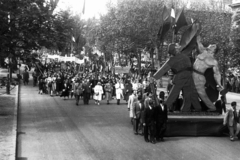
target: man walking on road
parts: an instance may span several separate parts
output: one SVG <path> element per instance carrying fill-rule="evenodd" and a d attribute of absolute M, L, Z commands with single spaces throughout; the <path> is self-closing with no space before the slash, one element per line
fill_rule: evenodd
<path fill-rule="evenodd" d="M 84 104 L 89 104 L 90 97 L 91 93 L 91 85 L 88 79 L 83 85 L 83 98 Z"/>
<path fill-rule="evenodd" d="M 138 100 L 133 104 L 133 110 L 134 126 L 134 134 L 137 135 L 139 130 L 140 126 L 141 115 L 143 111 L 143 106 L 141 102 L 141 98 L 142 100 L 141 96 L 138 96 Z"/>
<path fill-rule="evenodd" d="M 149 103 L 148 107 L 145 107 L 144 112 L 143 120 L 144 132 L 144 138 L 146 142 L 150 142 L 149 141 L 154 144 L 156 143 L 155 137 L 156 133 L 156 112 L 153 100 L 150 100 Z"/>
<path fill-rule="evenodd" d="M 163 139 L 167 126 L 168 113 L 166 105 L 163 105 L 163 100 L 161 99 L 160 98 L 159 103 L 161 105 L 157 105 L 156 108 L 156 139 L 158 142 L 163 141 Z"/>
<path fill-rule="evenodd" d="M 23 73 L 23 81 L 24 85 L 28 84 L 29 80 L 29 74 L 27 70 L 26 69 Z"/>
<path fill-rule="evenodd" d="M 227 110 L 226 116 L 225 114 L 223 125 L 227 125 L 229 130 L 230 140 L 233 141 L 234 141 L 235 137 L 238 136 L 240 129 L 240 125 L 238 121 L 239 119 L 237 115 L 237 113 L 236 108 L 237 104 L 235 101 L 231 103 L 231 107 Z"/>
<path fill-rule="evenodd" d="M 137 101 L 137 96 L 136 98 L 137 94 L 135 90 L 132 94 L 132 95 L 129 96 L 128 104 L 128 108 L 130 116 L 131 122 L 133 125 L 133 106 L 136 101 Z"/>

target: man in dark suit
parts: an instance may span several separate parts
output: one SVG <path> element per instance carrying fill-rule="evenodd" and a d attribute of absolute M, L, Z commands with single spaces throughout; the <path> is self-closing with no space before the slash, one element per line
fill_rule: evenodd
<path fill-rule="evenodd" d="M 141 98 L 142 100 L 141 96 L 138 96 L 138 100 L 134 103 L 133 107 L 133 111 L 134 125 L 133 124 L 134 128 L 134 134 L 137 135 L 140 127 L 141 114 L 142 114 L 144 108 L 143 107 L 142 103 L 141 102 Z"/>
<path fill-rule="evenodd" d="M 224 96 L 221 96 L 219 101 L 218 99 L 215 104 L 216 109 L 216 113 L 217 111 L 219 114 L 223 114 L 222 113 L 223 110 L 225 114 L 226 112 L 226 104 Z"/>
<path fill-rule="evenodd" d="M 162 104 L 164 103 L 163 102 L 161 98 L 159 101 L 159 104 L 161 105 L 156 106 L 156 139 L 158 142 L 163 141 L 164 134 L 166 130 L 167 126 L 167 122 L 168 116 L 167 106 Z"/>
<path fill-rule="evenodd" d="M 84 104 L 89 104 L 89 101 L 91 93 L 91 82 L 90 84 L 89 79 L 87 79 L 85 83 L 83 85 L 83 98 Z"/>
<path fill-rule="evenodd" d="M 149 138 L 150 138 L 150 142 L 154 144 L 156 143 L 155 137 L 156 123 L 156 119 L 155 115 L 156 113 L 154 104 L 153 100 L 150 100 L 148 105 L 146 108 L 145 106 L 143 119 L 144 133 L 144 138 L 146 142 L 149 142 Z"/>

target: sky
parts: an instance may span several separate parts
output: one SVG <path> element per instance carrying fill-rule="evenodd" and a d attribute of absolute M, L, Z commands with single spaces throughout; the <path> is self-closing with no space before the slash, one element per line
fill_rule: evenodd
<path fill-rule="evenodd" d="M 98 18 L 99 13 L 104 14 L 108 11 L 107 10 L 106 4 L 110 1 L 112 2 L 110 3 L 116 3 L 117 0 L 85 0 L 85 12 L 82 16 L 83 19 L 93 18 L 94 17 Z M 69 6 L 73 12 L 74 13 L 82 13 L 83 8 L 84 0 L 59 0 L 58 7 L 58 9 L 67 9 Z"/>
<path fill-rule="evenodd" d="M 102 14 L 103 14 L 107 13 L 107 9 L 106 4 L 109 2 L 116 4 L 117 0 L 85 0 L 85 13 L 80 16 L 84 19 L 92 18 L 94 17 L 98 18 L 99 13 Z M 60 9 L 65 9 L 70 8 L 73 12 L 74 13 L 81 14 L 83 9 L 84 0 L 59 0 L 59 1 L 58 5 L 57 10 Z M 240 0 L 215 0 L 217 1 L 221 1 L 228 2 L 230 3 L 231 1 L 235 2 L 240 2 Z M 190 2 L 195 1 L 199 1 L 197 0 L 186 0 L 184 1 Z M 209 2 L 209 0 L 200 0 L 202 1 Z"/>

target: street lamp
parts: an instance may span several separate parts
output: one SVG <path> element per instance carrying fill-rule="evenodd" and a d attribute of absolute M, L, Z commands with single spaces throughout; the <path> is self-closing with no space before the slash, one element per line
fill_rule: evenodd
<path fill-rule="evenodd" d="M 9 72 L 7 76 L 7 80 L 6 93 L 9 94 L 10 94 L 10 83 L 12 78 L 11 74 L 11 70 L 12 58 L 12 54 L 10 53 L 8 57 L 9 64 L 8 65 L 8 72 Z"/>

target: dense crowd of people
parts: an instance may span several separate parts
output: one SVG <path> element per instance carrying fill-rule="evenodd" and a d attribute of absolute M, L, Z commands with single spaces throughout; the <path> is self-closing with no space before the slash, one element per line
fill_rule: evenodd
<path fill-rule="evenodd" d="M 75 63 L 65 63 L 63 68 L 62 63 L 56 62 L 52 62 L 52 63 L 45 65 L 45 69 L 41 69 L 36 64 L 34 71 L 32 72 L 33 82 L 33 86 L 38 86 L 39 90 L 39 94 L 47 94 L 51 96 L 60 96 L 65 100 L 71 98 L 71 99 L 75 98 L 75 104 L 79 105 L 81 100 L 83 100 L 83 105 L 88 105 L 90 100 L 93 99 L 96 105 L 100 105 L 105 98 L 107 105 L 114 103 L 118 105 L 123 104 L 121 103 L 127 104 L 127 108 L 129 112 L 130 121 L 133 127 L 134 134 L 143 136 L 145 141 L 155 144 L 157 142 L 164 141 L 163 137 L 166 130 L 168 117 L 168 112 L 176 111 L 180 111 L 180 108 L 183 102 L 183 98 L 181 93 L 173 105 L 168 109 L 164 102 L 171 89 L 171 75 L 169 79 L 169 85 L 167 88 L 167 95 L 163 90 L 157 96 L 157 88 L 156 81 L 149 76 L 130 76 L 127 74 L 107 74 L 103 75 L 91 69 L 84 70 L 84 73 Z M 221 97 L 215 104 L 217 110 L 221 115 L 223 110 L 228 116 L 229 110 L 226 110 L 225 101 L 224 97 Z M 23 79 L 24 85 L 27 85 L 29 81 L 29 77 L 28 68 L 25 68 L 23 75 Z M 237 134 L 230 132 L 231 138 Z M 224 123 L 228 124 L 226 119 Z M 112 100 L 116 98 L 116 102 Z M 236 124 L 240 124 L 236 120 Z"/>
<path fill-rule="evenodd" d="M 226 85 L 229 91 L 237 93 L 240 93 L 240 76 L 236 76 L 232 74 L 230 74 L 226 79 L 226 84 L 228 85 Z"/>
<path fill-rule="evenodd" d="M 93 99 L 96 105 L 100 105 L 105 98 L 107 105 L 114 103 L 118 105 L 122 104 L 126 104 L 130 114 L 130 119 L 133 126 L 134 134 L 143 135 L 146 142 L 156 143 L 158 141 L 163 141 L 163 136 L 166 129 L 167 113 L 168 109 L 163 104 L 165 96 L 163 90 L 157 97 L 156 92 L 156 82 L 151 78 L 146 76 L 142 77 L 138 76 L 130 76 L 127 74 L 104 74 L 106 75 L 99 74 L 90 69 L 86 70 L 83 72 L 79 71 L 79 66 L 73 63 L 65 63 L 63 68 L 60 62 L 53 62 L 52 63 L 45 65 L 45 70 L 39 69 L 37 65 L 32 73 L 33 81 L 33 86 L 38 86 L 39 90 L 39 94 L 47 94 L 51 96 L 61 96 L 64 100 L 76 98 L 75 104 L 79 105 L 81 100 L 83 100 L 83 105 L 88 105 L 90 100 Z M 24 75 L 28 75 L 27 67 L 23 74 Z M 112 100 L 116 98 L 116 102 Z"/>

